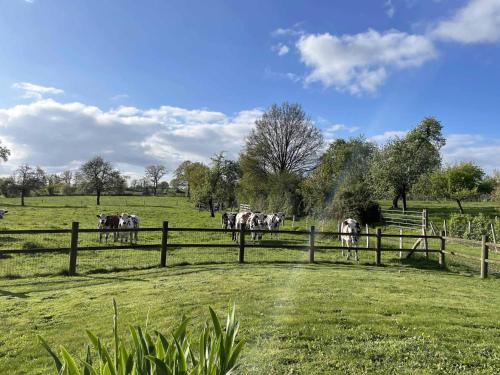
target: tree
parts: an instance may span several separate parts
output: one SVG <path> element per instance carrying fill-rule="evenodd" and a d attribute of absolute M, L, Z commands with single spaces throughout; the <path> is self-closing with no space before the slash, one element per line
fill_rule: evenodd
<path fill-rule="evenodd" d="M 156 197 L 157 194 L 157 190 L 159 182 L 163 176 L 167 173 L 167 170 L 165 166 L 159 165 L 151 165 L 145 168 L 146 179 L 147 177 L 151 183 L 153 188 L 153 192 Z"/>
<path fill-rule="evenodd" d="M 115 170 L 110 162 L 106 161 L 101 156 L 96 156 L 83 164 L 79 170 L 78 178 L 82 185 L 88 190 L 96 193 L 96 204 L 100 206 L 100 200 L 101 194 L 109 189 L 116 181 L 117 176 L 119 172 Z"/>
<path fill-rule="evenodd" d="M 187 172 L 189 168 L 193 163 L 191 161 L 187 160 L 181 163 L 176 169 L 174 173 L 174 178 L 172 181 L 172 185 L 175 185 L 176 187 L 177 188 L 185 191 L 186 197 L 190 197 L 190 187 L 188 181 L 188 174 Z"/>
<path fill-rule="evenodd" d="M 63 192 L 65 195 L 69 195 L 73 193 L 73 188 L 72 184 L 74 179 L 74 175 L 72 171 L 70 170 L 65 170 L 60 174 L 60 178 L 63 185 Z"/>
<path fill-rule="evenodd" d="M 291 104 L 286 102 L 279 106 L 274 104 L 255 122 L 255 126 L 246 140 L 245 152 L 249 158 L 256 160 L 261 167 L 268 173 L 279 174 L 284 172 L 289 173 L 296 173 L 300 175 L 313 169 L 317 161 L 318 154 L 323 144 L 323 138 L 322 134 L 307 117 L 305 113 L 299 104 Z"/>
<path fill-rule="evenodd" d="M 306 178 L 303 182 L 301 188 L 305 200 L 306 210 L 310 213 L 322 215 L 327 207 L 343 185 L 347 186 L 362 182 L 367 182 L 369 177 L 369 171 L 372 157 L 377 147 L 372 143 L 367 141 L 362 137 L 346 140 L 342 139 L 338 139 L 330 143 L 329 147 L 321 156 L 317 167 Z"/>
<path fill-rule="evenodd" d="M 372 185 L 380 195 L 392 194 L 392 208 L 398 208 L 398 200 L 403 199 L 403 208 L 407 209 L 407 194 L 415 183 L 421 176 L 431 172 L 440 167 L 441 163 L 440 149 L 444 146 L 445 140 L 442 134 L 442 126 L 440 122 L 432 117 L 425 117 L 417 127 L 412 130 L 403 138 L 397 137 L 391 140 L 376 153 L 373 162 L 371 171 L 372 177 Z"/>
<path fill-rule="evenodd" d="M 51 174 L 46 177 L 47 187 L 47 193 L 50 197 L 51 196 L 55 195 L 57 190 L 61 187 L 61 178 L 59 175 L 55 174 Z"/>
<path fill-rule="evenodd" d="M 32 191 L 43 188 L 45 185 L 46 179 L 45 172 L 39 167 L 33 168 L 26 164 L 20 166 L 16 170 L 13 175 L 13 181 L 17 190 L 21 195 L 21 205 L 24 206 L 25 204 L 25 197 L 29 195 Z"/>
<path fill-rule="evenodd" d="M 6 147 L 0 145 L 0 159 L 4 160 L 2 161 L 7 161 L 9 156 L 10 156 L 10 150 Z"/>
<path fill-rule="evenodd" d="M 432 196 L 436 198 L 443 198 L 455 200 L 459 208 L 461 214 L 465 213 L 461 202 L 465 199 L 473 197 L 478 193 L 478 189 L 484 176 L 484 171 L 478 166 L 471 162 L 462 162 L 455 165 L 452 165 L 442 170 L 436 171 L 429 176 L 429 184 Z"/>
<path fill-rule="evenodd" d="M 495 171 L 494 170 L 493 177 L 495 181 L 495 187 L 492 193 L 491 194 L 491 198 L 492 200 L 497 202 L 500 203 L 500 171 Z"/>

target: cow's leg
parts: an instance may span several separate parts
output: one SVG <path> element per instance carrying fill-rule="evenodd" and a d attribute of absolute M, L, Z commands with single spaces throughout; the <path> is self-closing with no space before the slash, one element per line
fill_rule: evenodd
<path fill-rule="evenodd" d="M 356 261 L 360 262 L 359 261 L 358 248 L 358 247 L 357 243 L 356 245 L 355 251 L 355 255 Z"/>
<path fill-rule="evenodd" d="M 348 245 L 347 254 L 347 260 L 350 260 L 351 254 L 351 248 L 350 250 L 351 244 L 349 240 L 347 240 L 347 247 Z"/>
<path fill-rule="evenodd" d="M 99 243 L 103 242 L 102 241 L 102 232 L 99 232 Z"/>
<path fill-rule="evenodd" d="M 344 251 L 344 240 L 341 236 L 341 248 L 342 246 L 341 254 L 343 258 L 345 256 Z"/>

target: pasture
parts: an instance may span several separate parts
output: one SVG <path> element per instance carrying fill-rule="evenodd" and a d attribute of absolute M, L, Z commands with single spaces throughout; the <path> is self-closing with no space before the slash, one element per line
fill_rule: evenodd
<path fill-rule="evenodd" d="M 36 334 L 42 335 L 52 344 L 63 344 L 75 353 L 83 354 L 84 331 L 89 328 L 109 338 L 111 331 L 111 297 L 117 298 L 123 331 L 130 324 L 145 324 L 147 314 L 151 328 L 165 331 L 184 314 L 191 316 L 195 325 L 202 325 L 209 304 L 221 313 L 230 301 L 235 302 L 242 325 L 242 337 L 248 340 L 239 374 L 394 373 L 500 373 L 500 330 L 498 307 L 500 303 L 500 277 L 481 280 L 465 265 L 447 258 L 448 270 L 440 270 L 434 259 L 399 260 L 395 254 L 383 256 L 383 267 L 374 267 L 372 253 L 361 253 L 361 263 L 344 261 L 337 252 L 320 254 L 318 264 L 305 264 L 307 254 L 292 251 L 253 249 L 248 264 L 238 265 L 235 251 L 215 248 L 222 238 L 199 235 L 197 241 L 212 241 L 214 248 L 192 251 L 164 269 L 157 268 L 158 252 L 110 250 L 91 255 L 79 267 L 80 276 L 20 277 L 0 277 L 0 318 L 4 328 L 0 332 L 0 374 L 47 374 L 52 368 L 51 360 L 36 341 Z M 0 229 L 67 229 L 76 219 L 83 228 L 96 228 L 96 215 L 101 211 L 109 213 L 128 212 L 140 215 L 142 227 L 158 227 L 165 219 L 174 227 L 219 227 L 220 214 L 213 220 L 206 211 L 199 212 L 184 198 L 160 197 L 103 197 L 101 207 L 96 207 L 94 197 L 37 197 L 26 199 L 27 207 L 20 207 L 18 200 L 0 198 L 0 206 L 10 211 L 0 223 Z M 453 202 L 431 207 L 427 202 L 411 202 L 412 207 L 430 207 L 430 220 L 441 221 L 446 209 L 453 210 Z M 28 271 L 46 261 L 37 256 L 25 261 Z M 494 214 L 499 211 L 484 203 L 474 203 L 474 207 Z M 11 239 L 0 246 L 21 246 L 26 239 Z M 300 219 L 294 226 L 305 230 L 306 219 Z M 67 256 L 51 259 L 66 266 Z M 12 276 L 24 268 L 17 262 Z M 336 223 L 325 223 L 329 230 L 336 230 Z M 68 241 L 50 237 L 43 241 Z M 82 241 L 97 242 L 95 236 Z M 145 236 L 143 242 L 158 240 Z M 292 229 L 288 219 L 285 229 Z M 28 242 L 42 241 L 34 238 Z"/>

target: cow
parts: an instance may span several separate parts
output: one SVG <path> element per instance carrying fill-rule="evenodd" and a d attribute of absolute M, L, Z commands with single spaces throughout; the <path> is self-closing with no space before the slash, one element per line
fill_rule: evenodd
<path fill-rule="evenodd" d="M 350 218 L 345 220 L 341 224 L 341 246 L 345 246 L 348 247 L 347 254 L 347 259 L 350 259 L 351 253 L 351 248 L 355 246 L 355 255 L 356 261 L 359 261 L 358 251 L 357 248 L 361 230 L 360 224 L 355 220 Z M 342 256 L 344 256 L 344 251 L 342 248 Z"/>
<path fill-rule="evenodd" d="M 280 214 L 281 213 L 275 213 L 267 215 L 266 214 L 265 223 L 265 224 L 270 232 L 272 238 L 273 233 L 274 233 L 279 230 L 279 227 L 282 222 L 282 218 Z"/>
<path fill-rule="evenodd" d="M 131 243 L 134 237 L 134 231 L 135 226 L 133 217 L 136 215 L 130 215 L 126 213 L 122 213 L 120 216 L 119 225 L 119 229 L 124 230 L 119 232 L 120 243 L 121 242 L 128 242 L 129 238 Z M 135 232 L 136 235 L 138 233 L 136 232 Z M 137 220 L 137 224 L 138 226 L 138 222 Z M 129 230 L 131 231 L 127 231 L 127 229 Z"/>
<path fill-rule="evenodd" d="M 236 229 L 236 221 L 237 213 L 228 212 L 224 212 L 222 215 L 221 220 L 221 225 L 223 229 Z M 236 242 L 236 232 L 233 231 L 231 234 L 232 236 L 232 240 Z"/>
<path fill-rule="evenodd" d="M 97 229 L 101 230 L 107 230 L 105 231 L 99 231 L 99 242 L 103 242 L 101 241 L 104 234 L 106 243 L 108 242 L 109 232 L 108 230 L 118 229 L 120 218 L 118 215 L 107 215 L 103 213 L 97 215 L 98 221 Z M 117 240 L 118 234 L 116 231 L 113 231 L 113 238 L 115 242 Z"/>
<path fill-rule="evenodd" d="M 249 229 L 249 219 L 252 214 L 252 212 L 248 211 L 243 211 L 245 212 L 240 212 L 236 214 L 235 225 L 236 229 L 240 230 L 243 229 Z M 238 241 L 238 233 L 236 233 L 235 240 L 236 241 Z"/>
<path fill-rule="evenodd" d="M 277 212 L 276 215 L 280 218 L 280 222 L 278 228 L 279 230 L 279 226 L 284 225 L 285 221 L 285 214 L 282 212 Z"/>
<path fill-rule="evenodd" d="M 131 238 L 133 233 L 133 235 L 136 242 L 138 241 L 138 231 L 140 223 L 140 220 L 138 216 L 134 214 L 130 215 L 132 221 L 133 227 L 133 232 L 132 231 Z"/>
<path fill-rule="evenodd" d="M 0 209 L 0 219 L 4 219 L 3 218 L 8 211 L 9 210 Z"/>
<path fill-rule="evenodd" d="M 247 222 L 250 230 L 252 230 L 251 237 L 252 237 L 252 241 L 255 242 L 256 240 L 260 242 L 262 239 L 263 233 L 261 232 L 257 232 L 257 230 L 261 230 L 265 229 L 266 222 L 266 215 L 262 213 L 258 212 L 256 212 L 251 214 Z"/>

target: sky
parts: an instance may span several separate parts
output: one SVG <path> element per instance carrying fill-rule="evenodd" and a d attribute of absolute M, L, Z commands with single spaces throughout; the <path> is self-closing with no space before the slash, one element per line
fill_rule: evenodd
<path fill-rule="evenodd" d="M 13 151 L 9 161 L 0 163 L 0 175 L 8 175 L 20 164 L 40 165 L 52 173 L 75 168 L 97 153 L 134 178 L 142 175 L 145 166 L 158 163 L 166 165 L 171 173 L 182 160 L 206 161 L 216 152 L 225 151 L 230 159 L 237 157 L 254 122 L 272 103 L 299 102 L 310 118 L 323 132 L 328 141 L 362 135 L 380 144 L 413 128 L 426 116 L 435 116 L 443 125 L 448 144 L 443 149 L 443 162 L 474 161 L 490 173 L 500 165 L 500 0 L 352 0 L 306 1 L 284 0 L 268 1 L 114 0 L 0 0 L 0 141 Z"/>

